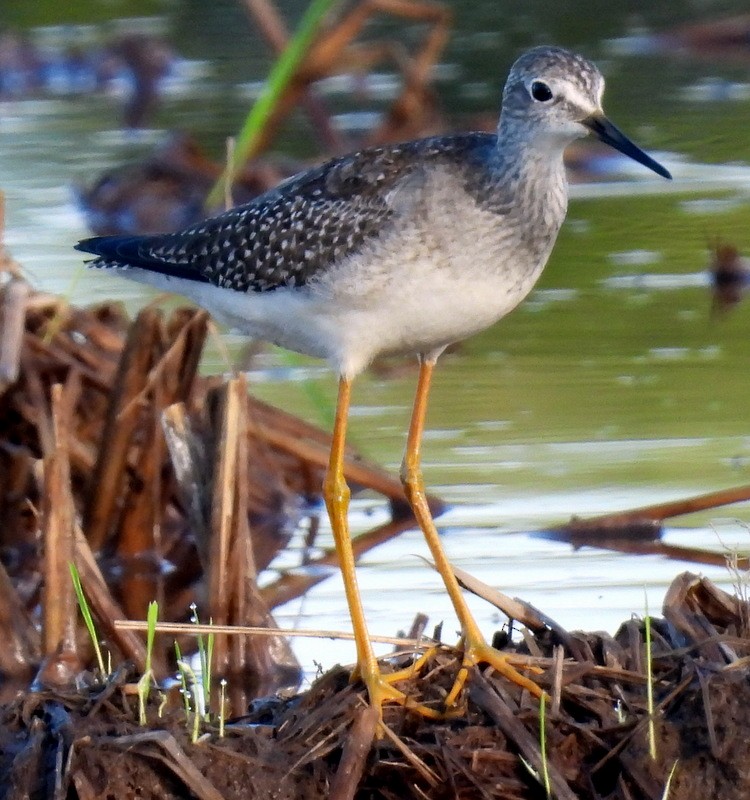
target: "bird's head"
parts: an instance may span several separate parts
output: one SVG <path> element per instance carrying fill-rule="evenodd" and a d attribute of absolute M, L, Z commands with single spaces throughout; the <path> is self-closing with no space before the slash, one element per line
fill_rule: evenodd
<path fill-rule="evenodd" d="M 669 172 L 637 146 L 607 119 L 602 109 L 604 78 L 593 63 L 581 56 L 560 48 L 545 46 L 527 51 L 514 63 L 504 89 L 501 122 L 501 135 L 521 138 L 538 146 L 560 151 L 572 141 L 590 134 L 666 178 L 671 178 Z"/>

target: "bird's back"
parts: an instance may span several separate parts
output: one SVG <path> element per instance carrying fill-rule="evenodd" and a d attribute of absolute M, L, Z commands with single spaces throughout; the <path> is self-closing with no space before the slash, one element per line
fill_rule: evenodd
<path fill-rule="evenodd" d="M 97 255 L 92 267 L 135 267 L 185 279 L 208 283 L 241 292 L 264 292 L 286 287 L 301 287 L 333 265 L 358 252 L 368 242 L 385 234 L 399 215 L 408 213 L 408 207 L 395 198 L 403 187 L 420 182 L 422 173 L 444 168 L 454 175 L 461 190 L 482 192 L 482 175 L 497 143 L 495 135 L 476 133 L 447 137 L 436 137 L 362 151 L 331 161 L 293 177 L 248 204 L 233 209 L 177 233 L 143 237 L 106 236 L 83 240 L 76 248 Z"/>

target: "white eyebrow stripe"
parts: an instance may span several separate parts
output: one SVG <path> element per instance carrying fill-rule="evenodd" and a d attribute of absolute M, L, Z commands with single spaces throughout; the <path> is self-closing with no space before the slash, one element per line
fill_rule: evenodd
<path fill-rule="evenodd" d="M 600 102 L 594 103 L 589 95 L 586 94 L 570 83 L 566 83 L 561 85 L 561 91 L 565 99 L 569 101 L 574 106 L 586 112 L 592 113 L 601 110 L 601 106 Z M 603 88 L 598 94 L 598 101 L 600 101 L 603 92 Z"/>

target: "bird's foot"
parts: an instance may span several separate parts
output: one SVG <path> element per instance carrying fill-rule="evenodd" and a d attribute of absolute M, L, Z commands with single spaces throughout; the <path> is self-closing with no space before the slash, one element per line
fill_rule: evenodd
<path fill-rule="evenodd" d="M 390 673 L 382 673 L 380 667 L 376 664 L 366 669 L 359 667 L 352 672 L 352 680 L 360 680 L 365 684 L 371 706 L 377 709 L 379 721 L 383 720 L 383 704 L 388 703 L 395 703 L 428 719 L 439 720 L 444 719 L 446 715 L 442 711 L 419 702 L 402 691 L 393 684 L 412 679 L 418 675 L 424 665 L 430 660 L 437 648 L 430 648 L 409 666 L 400 670 Z"/>
<path fill-rule="evenodd" d="M 491 646 L 483 638 L 464 640 L 462 664 L 452 688 L 445 700 L 447 710 L 455 705 L 468 679 L 470 669 L 481 664 L 489 665 L 509 681 L 527 690 L 536 697 L 548 699 L 548 694 L 529 678 L 522 674 L 513 666 L 513 662 L 533 673 L 540 674 L 542 670 L 527 664 L 523 664 L 511 654 L 504 653 Z"/>
<path fill-rule="evenodd" d="M 433 720 L 443 720 L 462 714 L 459 700 L 469 676 L 471 668 L 484 664 L 489 665 L 505 678 L 539 698 L 549 699 L 547 693 L 532 680 L 520 672 L 516 667 L 535 674 L 541 674 L 542 670 L 526 663 L 512 654 L 501 652 L 480 638 L 464 642 L 461 666 L 452 687 L 440 709 L 419 702 L 395 686 L 398 682 L 415 679 L 439 648 L 431 648 L 407 667 L 391 673 L 382 673 L 377 664 L 367 669 L 357 668 L 352 672 L 352 680 L 361 680 L 365 685 L 371 705 L 377 710 L 379 723 L 383 721 L 383 706 L 387 703 L 394 703 L 425 718 Z"/>

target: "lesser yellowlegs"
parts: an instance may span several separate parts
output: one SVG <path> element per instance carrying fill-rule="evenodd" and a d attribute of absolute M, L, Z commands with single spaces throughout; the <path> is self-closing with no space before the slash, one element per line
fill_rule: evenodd
<path fill-rule="evenodd" d="M 187 296 L 234 329 L 308 355 L 327 359 L 340 378 L 331 454 L 324 489 L 356 639 L 358 672 L 378 710 L 386 700 L 406 701 L 389 676 L 381 675 L 369 638 L 358 588 L 347 519 L 349 495 L 342 468 L 352 380 L 379 354 L 413 352 L 419 357 L 420 371 L 401 474 L 406 496 L 423 532 L 462 626 L 463 667 L 446 703 L 456 699 L 471 664 L 487 663 L 539 696 L 542 691 L 486 642 L 462 595 L 428 509 L 420 466 L 420 446 L 433 367 L 446 346 L 492 325 L 519 304 L 535 284 L 549 256 L 566 211 L 568 194 L 562 151 L 571 142 L 590 133 L 664 177 L 671 175 L 609 122 L 600 108 L 604 81 L 596 66 L 582 57 L 555 47 L 538 47 L 517 59 L 506 83 L 497 135 L 474 133 L 425 139 L 356 152 L 300 174 L 247 204 L 174 234 L 140 237 L 99 237 L 80 242 L 78 249 L 99 255 L 92 265 L 112 269 L 132 279 Z"/>

